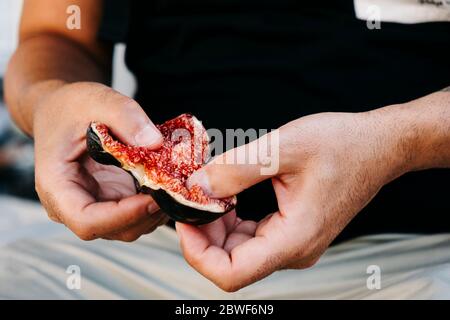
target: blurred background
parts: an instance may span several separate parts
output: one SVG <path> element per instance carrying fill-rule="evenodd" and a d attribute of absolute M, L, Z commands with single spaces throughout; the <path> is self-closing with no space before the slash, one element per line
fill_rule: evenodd
<path fill-rule="evenodd" d="M 23 0 L 1 0 L 0 3 L 0 194 L 6 194 L 36 200 L 38 200 L 34 190 L 34 172 L 33 145 L 32 140 L 20 132 L 14 125 L 10 119 L 6 108 L 4 102 L 3 78 L 7 67 L 8 61 L 16 48 L 18 41 L 18 28 Z M 115 47 L 113 74 L 113 87 L 124 94 L 132 96 L 135 89 L 135 80 L 124 64 L 124 55 L 125 49 L 124 45 L 120 44 Z"/>
<path fill-rule="evenodd" d="M 3 79 L 8 61 L 14 50 L 17 45 L 18 25 L 22 4 L 22 0 L 2 0 L 0 3 L 0 194 L 8 194 L 33 199 L 37 199 L 34 190 L 33 150 L 32 141 L 18 130 L 11 122 L 8 113 L 4 104 Z"/>

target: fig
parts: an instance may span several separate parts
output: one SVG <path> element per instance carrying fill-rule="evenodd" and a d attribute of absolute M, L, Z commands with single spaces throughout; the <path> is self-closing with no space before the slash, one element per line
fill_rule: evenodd
<path fill-rule="evenodd" d="M 135 181 L 138 192 L 150 194 L 164 212 L 173 220 L 196 225 L 205 224 L 213 221 L 230 211 L 236 206 L 237 198 L 233 197 L 218 199 L 209 198 L 200 187 L 195 185 L 188 189 L 185 183 L 189 176 L 204 165 L 209 155 L 209 138 L 205 129 L 200 121 L 191 114 L 183 114 L 177 117 L 157 126 L 163 136 L 163 145 L 155 151 L 145 147 L 138 147 L 127 145 L 119 141 L 110 131 L 106 125 L 98 122 L 93 122 L 88 126 L 86 139 L 88 152 L 91 158 L 104 165 L 115 165 L 130 173 Z"/>

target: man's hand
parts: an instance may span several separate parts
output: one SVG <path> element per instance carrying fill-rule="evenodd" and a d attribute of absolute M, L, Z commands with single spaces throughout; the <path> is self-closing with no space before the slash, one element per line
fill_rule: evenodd
<path fill-rule="evenodd" d="M 265 144 L 272 140 L 265 137 L 225 153 L 194 174 L 188 182 L 188 186 L 199 185 L 210 195 L 217 198 L 233 195 L 265 179 L 272 178 L 278 202 L 279 210 L 258 223 L 240 220 L 234 211 L 209 225 L 197 227 L 178 223 L 177 228 L 184 257 L 195 269 L 226 291 L 234 291 L 265 277 L 277 270 L 288 268 L 304 268 L 312 266 L 319 258 L 331 242 L 358 212 L 373 198 L 383 185 L 407 171 L 409 163 L 405 160 L 411 157 L 409 148 L 410 142 L 405 130 L 408 125 L 399 121 L 397 106 L 360 114 L 340 113 L 324 113 L 301 118 L 279 128 L 279 171 L 271 176 L 261 175 L 262 164 L 227 164 L 230 152 L 236 153 L 235 159 L 245 159 L 244 155 L 258 155 L 258 149 L 270 149 Z"/>
<path fill-rule="evenodd" d="M 124 96 L 107 87 L 97 83 L 81 83 L 62 84 L 45 97 L 34 107 L 33 126 L 33 133 L 35 141 L 36 173 L 36 189 L 42 203 L 53 220 L 63 223 L 82 239 L 89 240 L 101 237 L 125 241 L 134 241 L 142 235 L 150 232 L 167 221 L 166 215 L 161 212 L 150 196 L 141 194 L 137 195 L 132 178 L 118 167 L 100 165 L 87 156 L 85 136 L 90 121 L 99 121 L 108 125 L 117 137 L 128 144 L 152 147 L 158 147 L 162 141 L 162 136 L 139 105 L 132 99 Z"/>
<path fill-rule="evenodd" d="M 99 83 L 110 83 L 113 46 L 99 40 L 98 32 L 101 21 L 103 6 L 101 0 L 30 0 L 24 2 L 19 33 L 19 45 L 9 64 L 5 79 L 5 96 L 12 118 L 20 128 L 35 139 L 36 177 L 36 187 L 39 197 L 52 219 L 63 223 L 81 238 L 87 240 L 100 237 L 128 241 L 136 240 L 140 235 L 150 232 L 168 219 L 148 195 L 137 195 L 132 178 L 120 169 L 95 163 L 86 155 L 85 136 L 87 127 L 92 120 L 106 123 L 118 137 L 128 144 L 158 147 L 162 137 L 140 106 L 133 100 Z M 67 8 L 71 5 L 79 6 L 83 15 L 83 29 L 69 30 L 66 26 Z"/>

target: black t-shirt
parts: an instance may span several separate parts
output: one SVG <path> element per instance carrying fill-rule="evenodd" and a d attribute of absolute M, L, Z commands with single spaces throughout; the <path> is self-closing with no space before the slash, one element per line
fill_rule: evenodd
<path fill-rule="evenodd" d="M 245 0 L 164 0 L 123 2 L 115 0 L 105 2 L 105 13 L 100 35 L 105 40 L 122 41 L 127 44 L 126 63 L 138 80 L 137 100 L 146 110 L 154 122 L 159 123 L 185 112 L 191 112 L 204 122 L 206 128 L 255 128 L 272 129 L 305 115 L 327 111 L 358 112 L 409 101 L 450 85 L 450 22 L 409 23 L 381 22 L 381 29 L 368 29 L 366 21 L 357 20 L 353 1 Z M 450 230 L 450 205 L 449 196 L 450 170 L 430 170 L 408 174 L 384 187 L 374 200 L 351 223 L 341 237 L 345 238 L 370 232 L 434 232 Z M 248 218 L 258 219 L 277 208 L 270 181 L 251 188 L 239 195 L 238 215 Z"/>

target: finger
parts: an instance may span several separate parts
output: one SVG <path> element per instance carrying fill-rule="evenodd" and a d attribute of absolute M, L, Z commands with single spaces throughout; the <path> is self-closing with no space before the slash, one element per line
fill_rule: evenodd
<path fill-rule="evenodd" d="M 144 217 L 135 224 L 131 226 L 126 227 L 109 235 L 103 236 L 103 238 L 110 240 L 123 240 L 120 238 L 131 238 L 133 234 L 142 233 L 140 234 L 149 233 L 152 231 L 164 220 L 166 215 L 160 210 L 156 203 L 153 205 L 149 205 L 148 210 L 148 215 Z M 124 239 L 123 241 L 130 242 L 135 240 L 128 240 Z M 155 226 L 155 228 L 151 227 Z"/>
<path fill-rule="evenodd" d="M 224 245 L 224 249 L 227 253 L 231 253 L 232 250 L 236 247 L 253 238 L 254 237 L 250 235 L 245 233 L 233 233 L 228 236 Z"/>
<path fill-rule="evenodd" d="M 298 239 L 298 230 L 294 230 L 292 224 L 287 223 L 282 215 L 275 213 L 267 223 L 271 228 L 266 228 L 264 232 L 243 242 L 246 236 L 239 236 L 234 239 L 239 245 L 232 247 L 230 255 L 226 250 L 211 245 L 206 235 L 199 229 L 193 226 L 177 224 L 177 230 L 180 237 L 183 254 L 188 262 L 199 272 L 226 291 L 235 291 L 249 284 L 261 279 L 286 265 L 289 261 L 301 248 L 298 248 L 298 242 L 291 239 Z"/>
<path fill-rule="evenodd" d="M 161 220 L 160 221 L 159 220 L 158 227 L 164 225 L 168 223 L 170 219 L 165 212 L 164 214 L 163 212 L 163 216 Z"/>
<path fill-rule="evenodd" d="M 257 183 L 272 177 L 278 173 L 278 169 L 273 166 L 275 162 L 278 162 L 278 135 L 272 132 L 250 143 L 228 151 L 217 157 L 210 163 L 194 173 L 187 181 L 188 189 L 197 184 L 210 196 L 216 198 L 221 198 L 237 194 L 247 188 Z M 268 170 L 272 165 L 274 170 Z"/>
<path fill-rule="evenodd" d="M 229 273 L 231 266 L 231 262 L 227 253 L 221 248 L 210 244 L 208 237 L 197 227 L 192 225 L 184 224 L 177 222 L 176 227 L 177 233 L 180 239 L 180 247 L 187 262 L 197 271 L 223 289 L 226 290 L 227 279 L 223 278 L 222 282 L 217 275 L 222 274 L 224 275 Z M 201 261 L 202 257 L 208 259 L 206 263 Z M 212 267 L 217 269 L 214 271 L 208 270 Z"/>
<path fill-rule="evenodd" d="M 255 234 L 257 229 L 258 233 L 264 233 L 264 231 L 269 222 L 273 215 L 273 214 L 274 213 L 270 214 L 265 217 L 257 223 L 257 227 L 255 231 Z M 269 226 L 270 228 L 270 225 Z"/>
<path fill-rule="evenodd" d="M 234 226 L 236 219 L 236 214 L 235 210 L 231 211 L 224 216 L 219 219 L 212 222 L 208 224 L 200 226 L 199 227 L 202 231 L 208 238 L 211 244 L 219 247 L 223 247 L 227 236 L 228 232 L 231 231 Z"/>
<path fill-rule="evenodd" d="M 64 223 L 68 227 L 83 240 L 90 240 L 122 230 L 135 224 L 147 216 L 155 209 L 156 204 L 150 196 L 142 194 L 135 195 L 115 201 L 98 202 L 85 190 L 75 183 L 69 182 L 61 186 L 59 192 L 52 192 L 47 194 L 47 198 L 52 200 L 45 202 L 51 207 L 49 211 L 59 212 L 58 216 L 61 218 Z"/>
<path fill-rule="evenodd" d="M 232 232 L 228 236 L 223 247 L 226 252 L 231 253 L 232 250 L 239 245 L 249 240 L 255 236 L 256 229 L 258 225 L 255 221 L 246 220 L 248 221 L 243 221 L 237 224 L 234 228 Z"/>
<path fill-rule="evenodd" d="M 247 220 L 245 221 L 243 221 L 236 225 L 234 229 L 233 228 L 233 232 L 239 233 L 243 233 L 254 237 L 256 229 L 258 225 L 255 221 Z"/>
<path fill-rule="evenodd" d="M 137 240 L 142 236 L 153 232 L 162 224 L 158 223 L 157 225 L 154 224 L 150 226 L 146 229 L 142 231 L 136 232 L 130 230 L 130 231 L 115 234 L 108 236 L 103 236 L 102 238 L 106 240 L 117 241 L 129 242 L 133 242 Z"/>
<path fill-rule="evenodd" d="M 62 224 L 63 223 L 61 219 L 59 218 L 55 212 L 51 212 L 47 211 L 48 217 L 54 222 Z"/>
<path fill-rule="evenodd" d="M 223 220 L 222 219 L 218 219 L 208 224 L 204 225 L 198 227 L 206 236 L 210 245 L 221 247 L 222 247 L 225 241 L 226 237 L 226 227 Z"/>
<path fill-rule="evenodd" d="M 89 108 L 91 121 L 97 121 L 102 122 L 107 125 L 118 139 L 127 144 L 138 146 L 157 147 L 161 145 L 162 141 L 162 135 L 141 107 L 135 100 L 125 96 L 112 89 L 103 87 L 98 90 L 105 90 L 99 93 L 103 96 L 102 105 L 103 109 L 106 108 L 103 113 L 99 113 L 98 109 L 94 108 Z"/>
<path fill-rule="evenodd" d="M 222 219 L 224 222 L 227 234 L 231 232 L 237 224 L 241 222 L 241 219 L 237 217 L 236 211 L 234 210 L 231 211 L 222 217 Z"/>
<path fill-rule="evenodd" d="M 118 232 L 114 234 L 107 236 L 108 239 L 113 240 L 117 240 L 127 242 L 132 242 L 137 240 L 141 236 L 149 233 L 154 231 L 159 225 L 161 221 L 165 219 L 165 214 L 160 211 L 152 214 L 147 218 L 144 221 L 140 222 L 133 226 L 123 231 Z"/>

